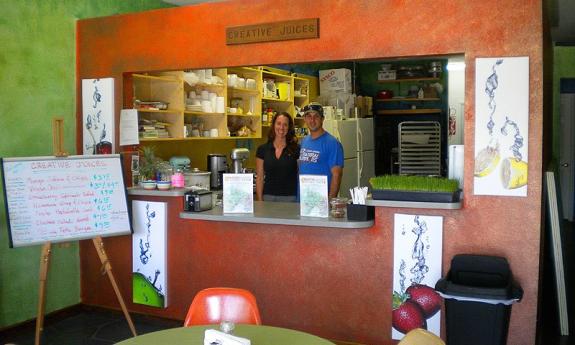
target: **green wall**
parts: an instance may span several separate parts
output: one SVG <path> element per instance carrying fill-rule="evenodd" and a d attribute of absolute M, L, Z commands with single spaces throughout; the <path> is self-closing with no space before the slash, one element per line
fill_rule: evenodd
<path fill-rule="evenodd" d="M 557 46 L 553 48 L 553 132 L 552 137 L 553 142 L 552 153 L 552 159 L 555 163 L 559 161 L 559 154 L 560 118 L 560 78 L 575 78 L 575 47 L 569 46 Z"/>
<path fill-rule="evenodd" d="M 0 0 L 1 13 L 0 20 L 0 41 L 2 45 L 0 52 L 0 157 L 33 156 L 50 155 L 52 151 L 51 119 L 56 116 L 65 118 L 65 150 L 75 153 L 75 20 L 166 7 L 171 7 L 158 0 L 28 0 L 24 1 Z M 9 249 L 3 191 L 0 197 L 0 329 L 27 320 L 35 318 L 38 298 L 38 277 L 41 246 Z M 57 310 L 80 302 L 79 269 L 79 258 L 77 242 L 67 247 L 54 244 L 51 258 L 47 289 L 46 312 Z"/>

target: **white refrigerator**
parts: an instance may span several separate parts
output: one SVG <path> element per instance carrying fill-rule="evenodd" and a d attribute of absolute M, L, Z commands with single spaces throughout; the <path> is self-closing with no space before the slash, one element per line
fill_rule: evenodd
<path fill-rule="evenodd" d="M 337 138 L 342 143 L 344 154 L 344 164 L 343 175 L 339 195 L 350 198 L 349 189 L 358 186 L 369 186 L 369 178 L 375 175 L 374 133 L 373 122 L 373 118 L 356 118 L 358 119 L 334 120 L 325 120 L 323 125 L 324 129 Z"/>

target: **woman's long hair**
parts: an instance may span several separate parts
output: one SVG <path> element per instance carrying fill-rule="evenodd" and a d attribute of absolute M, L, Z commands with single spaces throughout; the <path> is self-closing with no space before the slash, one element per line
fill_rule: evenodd
<path fill-rule="evenodd" d="M 277 120 L 280 116 L 285 116 L 288 120 L 288 130 L 286 136 L 286 148 L 288 153 L 293 154 L 299 154 L 298 149 L 298 142 L 297 138 L 295 134 L 294 123 L 293 118 L 286 112 L 277 113 L 273 116 L 270 129 L 268 133 L 268 142 L 273 143 L 275 136 L 275 124 Z"/>

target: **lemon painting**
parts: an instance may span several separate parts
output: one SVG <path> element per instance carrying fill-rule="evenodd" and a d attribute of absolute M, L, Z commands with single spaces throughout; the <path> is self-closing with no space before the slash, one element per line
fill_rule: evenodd
<path fill-rule="evenodd" d="M 474 195 L 526 196 L 528 180 L 528 147 L 529 97 L 529 57 L 500 57 L 498 58 L 476 58 L 475 93 L 475 128 Z"/>

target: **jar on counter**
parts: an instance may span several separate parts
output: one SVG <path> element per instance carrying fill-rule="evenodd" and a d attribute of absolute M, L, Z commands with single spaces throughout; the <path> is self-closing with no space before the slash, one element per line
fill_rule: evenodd
<path fill-rule="evenodd" d="M 335 197 L 337 198 L 332 198 L 330 201 L 330 216 L 334 218 L 344 218 L 346 215 L 346 207 L 348 199 L 344 197 Z"/>
<path fill-rule="evenodd" d="M 176 188 L 183 188 L 185 185 L 185 181 L 183 173 L 183 171 L 181 168 L 177 168 L 174 172 L 171 177 L 172 186 Z"/>

